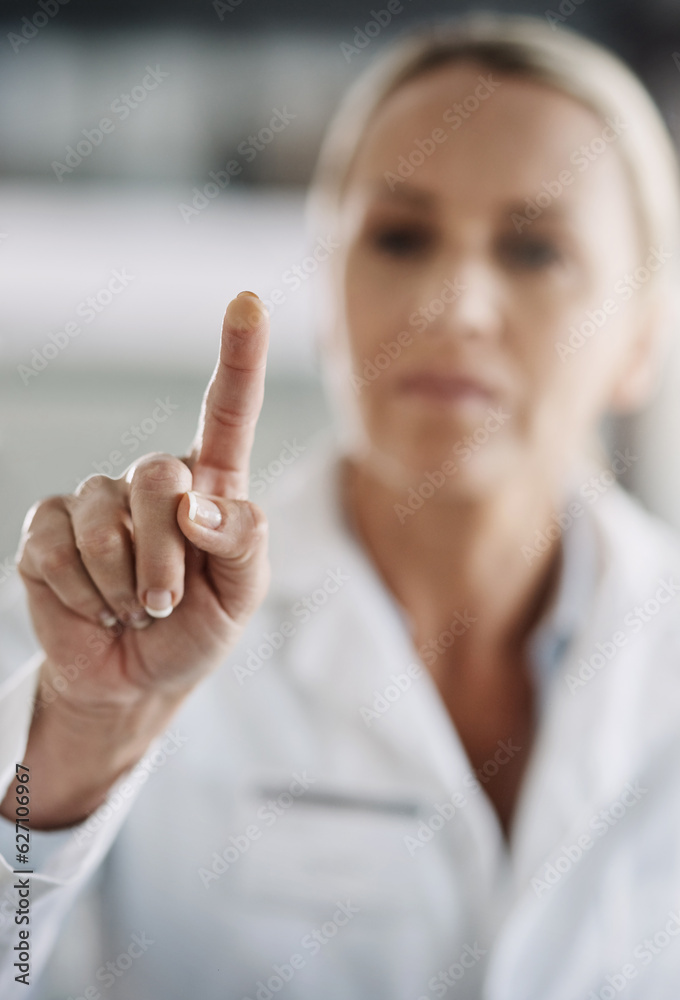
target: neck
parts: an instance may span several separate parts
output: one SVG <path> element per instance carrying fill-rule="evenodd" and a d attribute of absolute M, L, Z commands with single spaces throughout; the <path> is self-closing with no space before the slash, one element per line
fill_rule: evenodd
<path fill-rule="evenodd" d="M 373 476 L 367 464 L 349 461 L 346 467 L 345 502 L 360 538 L 387 585 L 412 620 L 418 645 L 438 635 L 450 625 L 456 611 L 476 620 L 457 647 L 488 659 L 507 661 L 510 654 L 516 655 L 524 639 L 551 599 L 562 554 L 558 538 L 546 552 L 528 559 L 522 546 L 531 547 L 536 530 L 544 530 L 554 510 L 554 494 L 547 484 L 519 477 L 482 498 L 433 497 L 410 515 L 398 517 L 394 505 L 403 505 L 403 494 Z"/>

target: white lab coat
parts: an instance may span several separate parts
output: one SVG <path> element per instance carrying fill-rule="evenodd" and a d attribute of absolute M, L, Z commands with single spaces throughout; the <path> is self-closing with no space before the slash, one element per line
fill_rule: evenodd
<path fill-rule="evenodd" d="M 680 992 L 680 615 L 680 550 L 676 537 L 615 485 L 584 511 L 596 551 L 593 595 L 550 687 L 520 800 L 510 850 L 440 697 L 411 643 L 404 617 L 343 522 L 338 509 L 335 452 L 327 444 L 289 470 L 270 509 L 272 582 L 267 601 L 227 664 L 196 690 L 156 747 L 100 816 L 70 832 L 35 834 L 33 939 L 35 961 L 40 965 L 65 911 L 72 909 L 43 983 L 33 993 L 13 988 L 10 953 L 16 930 L 0 905 L 0 995 L 119 1000 L 244 1000 L 427 1000 L 442 995 L 464 1000 L 606 1000 L 624 989 L 627 1000 L 676 1000 Z M 26 736 L 32 674 L 28 667 L 23 682 L 2 694 L 3 763 L 6 786 Z M 0 844 L 6 859 L 0 878 L 0 899 L 8 899 L 14 829 L 3 823 Z M 74 894 L 116 838 L 93 885 L 74 906 Z M 499 767 L 512 751 L 512 740 L 499 750 Z"/>

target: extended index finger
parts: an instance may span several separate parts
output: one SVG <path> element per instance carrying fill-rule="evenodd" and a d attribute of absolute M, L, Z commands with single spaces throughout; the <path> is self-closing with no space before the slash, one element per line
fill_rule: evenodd
<path fill-rule="evenodd" d="M 198 433 L 194 449 L 194 488 L 201 492 L 233 498 L 246 498 L 248 490 L 249 460 L 257 421 L 263 400 L 266 359 L 269 336 L 269 316 L 262 302 L 254 293 L 243 291 L 229 303 L 224 317 L 219 358 L 204 398 Z"/>

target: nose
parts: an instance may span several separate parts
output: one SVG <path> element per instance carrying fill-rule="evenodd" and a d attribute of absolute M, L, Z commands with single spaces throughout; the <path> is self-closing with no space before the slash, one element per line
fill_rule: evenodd
<path fill-rule="evenodd" d="M 425 335 L 453 337 L 465 339 L 498 338 L 502 324 L 500 293 L 497 280 L 489 267 L 479 260 L 458 260 L 457 266 L 439 277 L 438 290 L 421 312 L 428 321 Z"/>

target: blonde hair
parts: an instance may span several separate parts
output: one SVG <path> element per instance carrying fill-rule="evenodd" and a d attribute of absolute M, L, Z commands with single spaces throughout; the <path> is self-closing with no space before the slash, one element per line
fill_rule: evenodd
<path fill-rule="evenodd" d="M 597 44 L 566 28 L 553 29 L 542 19 L 526 16 L 479 13 L 428 23 L 396 41 L 351 85 L 329 126 L 320 151 L 308 198 L 309 219 L 315 227 L 333 225 L 341 207 L 346 179 L 362 139 L 376 111 L 398 88 L 431 69 L 460 60 L 475 61 L 494 71 L 539 81 L 580 101 L 603 120 L 620 117 L 627 125 L 615 144 L 628 175 L 640 234 L 642 258 L 655 246 L 672 251 L 676 267 L 680 222 L 680 175 L 674 145 L 656 104 L 637 76 L 619 58 Z M 658 269 L 649 285 L 675 280 L 675 266 Z"/>

